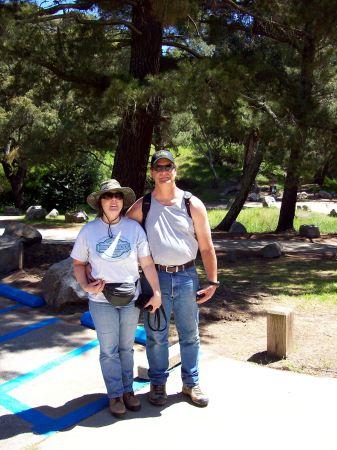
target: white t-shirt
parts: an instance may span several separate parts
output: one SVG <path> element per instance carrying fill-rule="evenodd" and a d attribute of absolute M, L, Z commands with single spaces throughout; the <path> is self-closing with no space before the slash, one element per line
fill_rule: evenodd
<path fill-rule="evenodd" d="M 146 235 L 142 227 L 135 221 L 126 217 L 122 217 L 120 221 L 114 225 L 110 225 L 111 237 L 109 237 L 108 230 L 109 225 L 99 218 L 83 226 L 76 240 L 70 256 L 75 259 L 84 262 L 89 262 L 92 267 L 92 276 L 96 279 L 102 279 L 108 283 L 129 282 L 136 282 L 139 277 L 138 264 L 138 258 L 149 256 L 150 252 Z M 108 302 L 102 293 L 97 294 L 89 294 L 90 300 L 102 302 Z"/>

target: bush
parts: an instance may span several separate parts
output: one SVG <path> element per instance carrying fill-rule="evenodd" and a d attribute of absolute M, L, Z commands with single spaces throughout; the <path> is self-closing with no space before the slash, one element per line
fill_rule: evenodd
<path fill-rule="evenodd" d="M 88 158 L 85 162 L 77 162 L 70 165 L 63 164 L 59 166 L 52 165 L 35 168 L 29 175 L 26 182 L 25 201 L 26 205 L 39 204 L 48 210 L 56 208 L 60 213 L 75 209 L 77 206 L 86 202 L 86 197 L 90 192 L 94 190 L 98 182 L 98 173 L 99 165 Z"/>

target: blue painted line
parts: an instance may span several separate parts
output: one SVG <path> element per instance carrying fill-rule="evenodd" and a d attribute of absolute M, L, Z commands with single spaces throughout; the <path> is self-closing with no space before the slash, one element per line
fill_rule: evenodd
<path fill-rule="evenodd" d="M 39 434 L 51 434 L 69 427 L 74 425 L 87 418 L 97 413 L 102 410 L 108 406 L 108 398 L 106 395 L 102 397 L 67 414 L 55 420 L 51 420 L 51 419 L 43 421 L 34 424 L 32 430 Z"/>
<path fill-rule="evenodd" d="M 1 394 L 0 400 L 0 404 L 9 411 L 18 416 L 27 422 L 31 423 L 35 423 L 44 422 L 49 419 L 50 420 L 47 416 L 43 414 L 35 408 L 32 408 L 18 400 L 6 394 Z"/>
<path fill-rule="evenodd" d="M 13 332 L 8 333 L 4 335 L 0 336 L 0 343 L 7 341 L 26 334 L 41 328 L 51 325 L 61 320 L 57 318 L 52 318 L 50 319 L 44 320 L 39 322 L 35 324 L 30 325 L 20 329 Z"/>
<path fill-rule="evenodd" d="M 1 295 L 12 300 L 15 300 L 21 303 L 31 307 L 39 307 L 45 305 L 45 301 L 42 297 L 26 292 L 14 287 L 4 284 L 0 283 L 0 295 Z"/>
<path fill-rule="evenodd" d="M 1 406 L 2 406 L 14 414 L 18 415 L 21 418 L 32 425 L 32 431 L 35 433 L 45 435 L 50 435 L 56 432 L 72 426 L 104 409 L 108 406 L 108 397 L 105 395 L 92 402 L 77 409 L 59 418 L 54 419 L 42 413 L 36 408 L 31 408 L 25 404 L 6 394 L 1 394 L 0 401 Z M 133 389 L 135 392 L 150 383 L 147 381 L 136 379 L 133 384 Z"/>
<path fill-rule="evenodd" d="M 4 314 L 11 311 L 18 309 L 22 307 L 22 305 L 16 305 L 8 307 L 1 309 L 0 310 L 0 314 Z"/>
<path fill-rule="evenodd" d="M 23 384 L 28 382 L 42 374 L 48 371 L 75 357 L 79 356 L 89 350 L 93 349 L 99 344 L 97 339 L 96 339 L 82 346 L 43 365 L 34 370 L 27 373 L 19 376 L 0 385 L 0 393 L 6 393 L 19 387 Z"/>

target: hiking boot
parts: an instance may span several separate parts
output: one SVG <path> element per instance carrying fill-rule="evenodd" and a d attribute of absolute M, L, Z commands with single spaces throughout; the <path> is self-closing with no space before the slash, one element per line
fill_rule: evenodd
<path fill-rule="evenodd" d="M 193 404 L 203 407 L 207 406 L 209 401 L 208 397 L 202 392 L 199 385 L 189 386 L 185 384 L 183 384 L 182 392 L 186 395 L 189 396 Z"/>
<path fill-rule="evenodd" d="M 118 418 L 122 418 L 125 414 L 126 413 L 126 409 L 122 398 L 120 397 L 116 397 L 118 398 L 113 398 L 109 400 L 109 407 L 111 414 Z"/>
<path fill-rule="evenodd" d="M 151 382 L 149 397 L 149 402 L 157 406 L 163 406 L 167 403 L 166 385 L 153 385 Z"/>
<path fill-rule="evenodd" d="M 134 395 L 134 392 L 125 392 L 123 395 L 123 399 L 125 406 L 128 410 L 135 411 L 137 411 L 141 409 L 141 403 L 139 399 Z"/>

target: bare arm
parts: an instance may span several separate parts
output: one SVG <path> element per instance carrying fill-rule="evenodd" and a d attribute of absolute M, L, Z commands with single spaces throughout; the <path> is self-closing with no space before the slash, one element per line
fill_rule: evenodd
<path fill-rule="evenodd" d="M 100 279 L 88 282 L 86 274 L 86 263 L 75 259 L 73 259 L 73 268 L 75 277 L 77 281 L 85 292 L 95 294 L 103 291 L 106 282 Z"/>
<path fill-rule="evenodd" d="M 193 196 L 190 201 L 190 206 L 192 218 L 202 260 L 208 280 L 216 282 L 217 280 L 217 260 L 211 236 L 211 232 L 206 209 L 203 203 L 197 197 Z M 213 285 L 210 285 L 205 288 L 197 292 L 200 294 L 206 294 L 196 303 L 203 303 L 210 299 L 214 294 L 217 287 Z"/>
<path fill-rule="evenodd" d="M 158 276 L 153 260 L 151 256 L 148 256 L 139 258 L 139 262 L 146 278 L 149 283 L 151 288 L 153 292 L 153 296 L 151 298 L 144 307 L 146 307 L 152 304 L 153 308 L 151 312 L 155 312 L 156 309 L 160 307 L 161 303 L 161 295 L 159 281 Z"/>
<path fill-rule="evenodd" d="M 143 219 L 142 206 L 143 201 L 143 197 L 142 197 L 136 201 L 128 210 L 125 215 L 131 219 L 135 220 L 139 223 L 141 223 Z"/>

